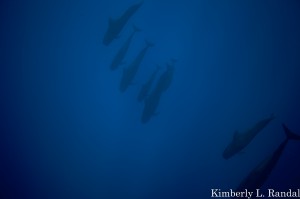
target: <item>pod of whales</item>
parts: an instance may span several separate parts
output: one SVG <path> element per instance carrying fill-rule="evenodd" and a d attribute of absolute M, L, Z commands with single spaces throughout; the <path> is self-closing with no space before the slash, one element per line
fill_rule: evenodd
<path fill-rule="evenodd" d="M 159 75 L 162 67 L 157 67 L 149 76 L 141 87 L 137 95 L 137 101 L 143 103 L 143 107 L 141 117 L 141 123 L 148 123 L 152 117 L 158 115 L 157 110 L 161 99 L 164 93 L 169 89 L 174 77 L 175 65 L 176 60 L 172 60 L 166 64 L 166 69 Z M 300 136 L 290 131 L 290 130 L 284 123 L 282 126 L 286 135 L 286 138 L 271 155 L 254 168 L 248 175 L 239 185 L 236 190 L 239 191 L 247 189 L 251 191 L 254 191 L 262 186 L 268 178 L 270 174 L 280 158 L 289 140 L 300 140 Z M 258 134 L 264 130 L 275 118 L 274 113 L 268 117 L 261 120 L 256 123 L 247 130 L 241 133 L 236 131 L 233 135 L 232 139 L 225 149 L 222 154 L 223 159 L 228 160 L 246 148 Z M 103 45 L 108 46 L 118 37 L 130 19 L 143 4 L 143 1 L 129 7 L 119 18 L 115 19 L 110 18 L 109 21 L 107 30 L 104 35 L 103 40 Z M 153 44 L 146 41 L 146 46 L 142 48 L 133 61 L 127 66 L 123 67 L 121 79 L 119 86 L 120 92 L 125 92 L 133 82 L 137 75 L 145 56 L 150 48 Z M 119 49 L 113 58 L 110 66 L 110 70 L 114 71 L 124 64 L 124 60 L 129 50 L 136 33 L 140 31 L 137 27 L 133 26 L 133 30 L 123 44 Z"/>

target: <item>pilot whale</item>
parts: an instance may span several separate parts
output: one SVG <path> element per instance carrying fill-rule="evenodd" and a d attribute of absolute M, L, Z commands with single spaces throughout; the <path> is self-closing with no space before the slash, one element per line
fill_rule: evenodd
<path fill-rule="evenodd" d="M 149 94 L 151 88 L 158 72 L 159 72 L 160 68 L 160 66 L 157 66 L 156 70 L 152 73 L 150 77 L 145 84 L 144 83 L 138 95 L 138 98 L 137 98 L 139 102 L 143 101 Z"/>
<path fill-rule="evenodd" d="M 130 45 L 133 37 L 135 33 L 141 31 L 135 26 L 133 26 L 133 30 L 134 29 L 132 33 L 128 38 L 121 48 L 119 50 L 115 56 L 110 66 L 110 69 L 113 70 L 117 69 L 119 65 L 121 65 L 123 62 L 125 55 L 126 55 Z"/>
<path fill-rule="evenodd" d="M 123 72 L 119 88 L 121 92 L 124 92 L 132 83 L 132 82 L 136 75 L 139 69 L 140 65 L 144 58 L 146 53 L 150 47 L 154 46 L 155 45 L 147 41 L 144 42 L 146 42 L 146 46 L 142 49 L 132 63 L 127 67 L 123 69 Z"/>
<path fill-rule="evenodd" d="M 116 19 L 112 19 L 110 16 L 108 23 L 108 28 L 104 36 L 102 43 L 106 46 L 108 46 L 113 40 L 117 38 L 129 20 L 136 12 L 141 6 L 143 3 L 143 1 L 140 1 L 142 2 L 133 5 L 126 10 L 123 14 L 123 15 Z"/>
<path fill-rule="evenodd" d="M 159 91 L 155 90 L 150 93 L 150 95 L 145 99 L 144 103 L 144 106 L 142 114 L 141 121 L 143 123 L 147 123 L 153 116 L 157 115 L 156 111 L 159 105 L 160 100 L 161 96 L 162 93 L 158 92 Z"/>
<path fill-rule="evenodd" d="M 286 135 L 286 138 L 271 155 L 258 164 L 248 175 L 241 183 L 238 187 L 237 191 L 246 189 L 250 191 L 256 191 L 256 189 L 260 189 L 263 185 L 271 173 L 273 169 L 276 165 L 282 154 L 289 140 L 300 140 L 300 135 L 298 135 L 294 133 L 284 124 L 282 124 L 282 126 Z"/>
<path fill-rule="evenodd" d="M 170 86 L 172 82 L 175 69 L 174 63 L 175 65 L 176 61 L 177 60 L 173 59 L 172 58 L 171 63 L 167 63 L 167 67 L 166 71 L 162 74 L 161 75 L 159 78 L 155 89 L 158 90 L 155 92 L 159 92 L 161 93 L 166 91 Z"/>
<path fill-rule="evenodd" d="M 223 157 L 224 159 L 228 159 L 230 158 L 239 152 L 247 146 L 254 138 L 257 134 L 261 131 L 275 118 L 274 114 L 273 114 L 267 118 L 262 120 L 258 122 L 252 127 L 247 131 L 243 133 L 240 133 L 236 131 L 233 136 L 233 138 L 231 142 L 226 148 L 223 153 Z"/>

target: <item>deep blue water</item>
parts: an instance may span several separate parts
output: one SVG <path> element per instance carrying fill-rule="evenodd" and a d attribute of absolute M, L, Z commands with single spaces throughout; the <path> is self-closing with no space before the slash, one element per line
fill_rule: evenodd
<path fill-rule="evenodd" d="M 109 199 L 210 198 L 211 188 L 234 189 L 257 164 L 273 152 L 286 137 L 280 123 L 284 122 L 293 132 L 300 134 L 300 36 L 300 2 L 296 0 L 283 1 L 193 0 L 186 1 L 176 0 L 145 0 L 143 5 L 132 17 L 118 38 L 107 47 L 102 44 L 102 39 L 107 28 L 108 18 L 120 16 L 127 8 L 137 2 L 133 0 L 93 0 L 0 1 L 1 30 L 0 35 L 1 98 L 0 167 L 0 199 L 23 199 L 98 198 Z M 173 81 L 170 87 L 162 96 L 156 115 L 146 124 L 141 123 L 142 103 L 138 103 L 136 99 L 139 89 L 158 64 L 164 65 L 172 58 L 177 59 Z M 156 44 L 148 51 L 132 86 L 124 94 L 118 90 L 124 65 L 114 72 L 108 69 L 114 55 L 132 31 L 133 23 L 143 30 L 136 34 L 125 60 L 127 66 L 145 45 L 144 38 Z M 279 189 L 300 188 L 300 142 L 290 140 L 283 154 L 264 186 Z M 222 152 L 230 141 L 235 130 L 243 131 L 273 112 L 277 117 L 239 154 L 228 160 L 223 159 Z"/>

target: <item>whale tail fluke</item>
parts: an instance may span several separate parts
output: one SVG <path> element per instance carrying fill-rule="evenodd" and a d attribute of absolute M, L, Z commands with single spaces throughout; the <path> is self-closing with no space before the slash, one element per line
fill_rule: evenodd
<path fill-rule="evenodd" d="M 300 140 L 300 136 L 294 133 L 284 124 L 282 124 L 282 126 L 284 130 L 287 137 L 287 139 L 296 140 Z"/>

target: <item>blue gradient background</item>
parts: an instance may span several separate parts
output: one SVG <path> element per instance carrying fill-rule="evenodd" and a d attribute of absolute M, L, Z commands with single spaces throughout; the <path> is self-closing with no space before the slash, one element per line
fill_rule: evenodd
<path fill-rule="evenodd" d="M 0 198 L 7 199 L 53 199 L 68 198 L 111 199 L 210 198 L 210 188 L 234 189 L 257 164 L 275 150 L 285 137 L 280 122 L 286 123 L 295 133 L 300 133 L 300 55 L 300 31 L 299 18 L 300 2 L 295 0 L 284 1 L 192 0 L 187 1 L 175 0 L 145 0 L 144 4 L 131 19 L 117 40 L 108 47 L 103 46 L 101 41 L 106 30 L 109 16 L 116 17 L 137 1 L 61 0 L 45 0 L 9 1 L 0 1 L 1 30 L 0 35 L 1 98 L 0 169 Z M 159 114 L 146 124 L 141 124 L 140 119 L 143 106 L 137 102 L 136 97 L 141 85 L 153 70 L 156 63 L 163 64 L 173 57 L 178 59 L 174 80 L 170 88 L 162 97 L 158 110 Z M 109 65 L 115 53 L 132 31 L 131 24 L 139 26 L 143 31 L 136 34 L 126 60 L 128 64 L 144 45 L 145 38 L 155 43 L 155 47 L 150 49 L 135 80 L 136 84 L 122 94 L 118 89 L 122 70 L 110 72 Z M 264 187 L 280 189 L 300 188 L 300 143 L 291 140 Z M 243 131 L 259 120 L 270 115 L 275 112 L 276 119 L 260 133 L 243 152 L 226 161 L 220 156 L 231 139 L 235 130 Z"/>

